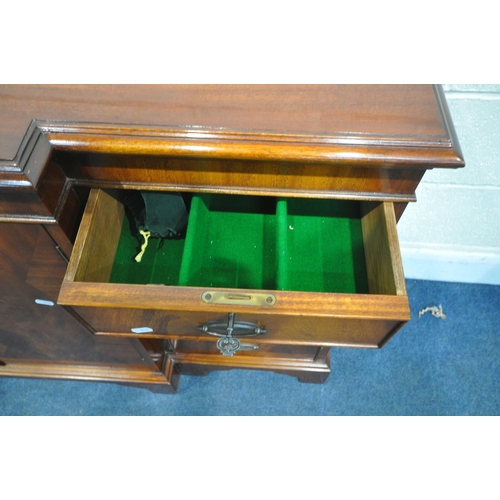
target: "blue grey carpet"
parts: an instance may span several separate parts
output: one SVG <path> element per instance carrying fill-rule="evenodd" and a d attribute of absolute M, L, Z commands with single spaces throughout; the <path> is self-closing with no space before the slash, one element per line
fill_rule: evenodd
<path fill-rule="evenodd" d="M 271 373 L 242 370 L 215 372 L 203 377 L 182 375 L 177 395 L 158 395 L 143 389 L 119 386 L 115 384 L 0 378 L 0 415 L 288 415 L 500 415 L 500 286 L 495 286 L 407 280 L 413 319 L 382 350 L 331 349 L 332 372 L 324 385 L 301 384 L 295 378 Z M 446 319 L 437 318 L 428 313 L 419 318 L 419 311 L 427 307 L 442 305 Z"/>

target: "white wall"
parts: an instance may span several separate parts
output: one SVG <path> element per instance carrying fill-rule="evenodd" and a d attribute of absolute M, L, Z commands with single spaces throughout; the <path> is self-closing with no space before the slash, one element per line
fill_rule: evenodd
<path fill-rule="evenodd" d="M 410 278 L 494 284 L 500 284 L 500 85 L 462 85 L 446 84 L 444 90 L 466 163 L 466 168 L 455 170 L 436 169 L 427 172 L 417 190 L 417 204 L 409 204 L 398 225 L 399 234 L 406 277 Z"/>

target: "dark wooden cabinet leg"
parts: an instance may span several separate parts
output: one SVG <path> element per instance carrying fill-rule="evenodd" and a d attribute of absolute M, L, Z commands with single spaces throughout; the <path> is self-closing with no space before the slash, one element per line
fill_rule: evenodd
<path fill-rule="evenodd" d="M 143 361 L 151 370 L 155 374 L 164 381 L 164 385 L 170 387 L 163 390 L 161 388 L 161 382 L 157 388 L 156 384 L 147 388 L 155 392 L 176 392 L 178 386 L 180 375 L 180 369 L 175 363 L 171 355 L 172 349 L 170 342 L 167 340 L 163 341 L 159 341 L 152 339 L 147 339 L 141 340 L 131 337 L 130 341 L 142 357 Z"/>
<path fill-rule="evenodd" d="M 325 382 L 328 377 L 330 373 L 331 372 L 304 372 L 297 377 L 300 383 L 308 383 L 321 384 Z"/>
<path fill-rule="evenodd" d="M 318 364 L 318 368 L 322 367 L 316 371 L 309 371 L 301 373 L 297 378 L 300 382 L 307 383 L 313 383 L 320 384 L 325 382 L 328 377 L 330 373 L 330 347 L 323 346 L 318 348 L 318 350 L 314 359 L 314 362 Z"/>

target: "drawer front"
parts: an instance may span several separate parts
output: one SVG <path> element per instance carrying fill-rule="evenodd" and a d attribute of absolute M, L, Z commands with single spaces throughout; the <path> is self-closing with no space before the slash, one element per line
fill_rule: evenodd
<path fill-rule="evenodd" d="M 235 313 L 236 321 L 257 324 L 266 332 L 259 336 L 264 342 L 281 343 L 289 343 L 297 345 L 314 345 L 319 344 L 333 346 L 379 347 L 407 321 L 395 318 L 363 319 L 352 317 L 320 317 L 311 315 L 299 316 L 281 314 Z M 73 307 L 73 309 L 90 328 L 94 334 L 123 337 L 152 338 L 198 338 L 205 335 L 201 329 L 203 325 L 209 322 L 228 322 L 228 313 L 160 311 L 156 310 Z M 235 336 L 239 336 L 236 331 Z"/>
<path fill-rule="evenodd" d="M 248 339 L 243 342 L 241 347 L 237 354 L 240 357 L 245 357 L 249 358 L 257 356 L 260 358 L 299 359 L 305 361 L 313 362 L 318 356 L 318 352 L 322 348 L 317 346 L 297 346 L 263 343 L 256 339 Z M 217 346 L 217 340 L 213 339 L 207 340 L 192 340 L 178 339 L 175 344 L 175 354 L 179 356 L 183 355 L 221 355 Z"/>
<path fill-rule="evenodd" d="M 125 272 L 125 282 L 112 282 L 125 226 L 124 209 L 117 196 L 98 190 L 92 190 L 58 299 L 59 304 L 70 306 L 94 334 L 162 338 L 195 337 L 200 335 L 199 326 L 206 322 L 225 321 L 232 312 L 239 321 L 254 323 L 265 329 L 266 342 L 280 344 L 379 347 L 410 318 L 398 243 L 394 207 L 389 203 L 367 203 L 351 202 L 328 204 L 314 200 L 290 200 L 218 199 L 211 205 L 210 199 L 193 199 L 185 241 L 171 248 L 168 275 L 176 277 L 173 282 L 159 283 L 157 279 L 148 277 L 145 283 L 127 282 L 132 273 Z M 211 241 L 229 240 L 227 255 L 223 253 L 225 247 L 210 249 Z M 232 288 L 241 284 L 257 286 L 270 285 L 277 288 Z M 250 244 L 238 224 L 250 229 Z M 205 298 L 218 295 L 229 299 L 215 302 Z M 250 273 L 239 272 L 249 263 L 253 266 Z M 172 271 L 175 259 L 179 260 L 177 270 Z M 234 202 L 241 208 L 227 210 Z M 157 266 L 156 260 L 149 268 Z M 132 261 L 132 254 L 125 259 Z"/>
<path fill-rule="evenodd" d="M 277 345 L 254 342 L 246 342 L 235 355 L 222 357 L 218 349 L 215 341 L 201 341 L 179 340 L 174 343 L 174 351 L 171 359 L 176 363 L 182 364 L 182 370 L 189 373 L 194 365 L 200 367 L 202 373 L 214 368 L 219 369 L 223 368 L 228 369 L 235 368 L 269 370 L 298 376 L 300 380 L 311 382 L 324 382 L 330 371 L 330 349 L 319 346 L 299 346 Z M 199 369 L 195 372 L 200 373 Z"/>

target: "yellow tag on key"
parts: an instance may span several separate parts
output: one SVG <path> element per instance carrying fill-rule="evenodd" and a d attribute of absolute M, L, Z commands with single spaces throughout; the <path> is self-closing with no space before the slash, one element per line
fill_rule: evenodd
<path fill-rule="evenodd" d="M 142 258 L 143 255 L 147 247 L 149 238 L 151 234 L 149 231 L 140 230 L 140 234 L 144 237 L 144 243 L 142 244 L 140 253 L 135 257 L 135 261 L 137 262 L 141 262 Z"/>

